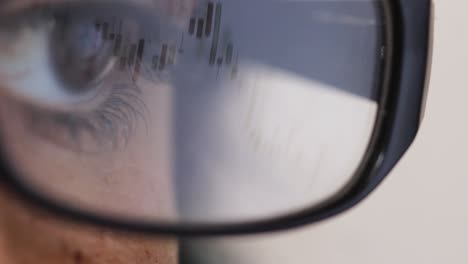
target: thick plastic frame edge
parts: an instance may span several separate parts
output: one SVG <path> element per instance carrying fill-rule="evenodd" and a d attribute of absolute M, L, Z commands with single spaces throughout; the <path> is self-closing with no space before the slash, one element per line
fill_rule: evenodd
<path fill-rule="evenodd" d="M 386 48 L 386 65 L 382 83 L 384 87 L 381 95 L 374 133 L 370 141 L 368 150 L 352 181 L 339 193 L 320 205 L 292 214 L 268 220 L 244 223 L 213 225 L 156 224 L 145 222 L 122 221 L 103 216 L 96 215 L 56 203 L 33 190 L 18 178 L 5 160 L 4 153 L 0 153 L 0 179 L 22 199 L 40 208 L 69 220 L 119 230 L 139 233 L 143 235 L 176 236 L 183 237 L 248 234 L 269 232 L 294 228 L 313 223 L 335 216 L 353 207 L 369 195 L 382 181 L 412 143 L 417 133 L 421 119 L 425 91 L 429 70 L 428 64 L 430 52 L 431 0 L 381 0 L 384 9 L 386 22 L 388 43 L 393 44 Z"/>

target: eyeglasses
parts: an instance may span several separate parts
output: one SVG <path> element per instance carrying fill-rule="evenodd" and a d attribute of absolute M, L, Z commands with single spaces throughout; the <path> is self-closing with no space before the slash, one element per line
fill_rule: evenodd
<path fill-rule="evenodd" d="M 27 199 L 62 216 L 80 221 L 133 231 L 177 235 L 208 235 L 264 232 L 293 227 L 329 218 L 354 206 L 374 190 L 399 160 L 414 139 L 421 119 L 428 68 L 431 7 L 429 0 L 295 1 L 276 0 L 196 1 L 189 0 L 161 1 L 61 1 L 32 5 L 9 1 L 0 6 L 0 89 L 1 175 L 3 181 Z"/>

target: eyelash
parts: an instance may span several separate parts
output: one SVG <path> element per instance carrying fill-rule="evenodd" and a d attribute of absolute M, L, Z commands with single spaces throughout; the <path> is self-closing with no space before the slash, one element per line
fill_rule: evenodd
<path fill-rule="evenodd" d="M 41 108 L 26 102 L 15 101 L 21 108 L 28 129 L 34 133 L 47 141 L 72 150 L 77 152 L 94 153 L 110 150 L 115 150 L 124 147 L 134 133 L 137 126 L 142 124 L 145 129 L 147 126 L 146 118 L 148 111 L 147 107 L 142 99 L 142 91 L 137 85 L 134 80 L 130 77 L 130 82 L 114 84 L 104 84 L 110 86 L 107 97 L 95 108 L 87 112 L 75 113 Z M 145 64 L 141 62 L 142 70 L 145 70 Z M 113 70 L 118 71 L 116 64 Z"/>
<path fill-rule="evenodd" d="M 147 124 L 146 116 L 148 112 L 147 107 L 141 97 L 142 91 L 136 87 L 129 87 L 129 84 L 121 84 L 113 86 L 111 93 L 96 109 L 86 113 L 74 113 L 56 112 L 52 110 L 42 109 L 38 111 L 36 107 L 28 105 L 24 105 L 24 109 L 25 117 L 31 129 L 38 135 L 49 141 L 82 153 L 95 153 L 107 150 L 116 150 L 126 145 L 131 135 L 134 134 L 136 127 L 141 124 L 146 128 Z M 86 135 L 89 135 L 90 142 L 85 142 L 87 139 Z M 65 132 L 63 135 L 59 132 Z M 62 137 L 57 136 L 60 133 Z"/>
<path fill-rule="evenodd" d="M 126 145 L 140 119 L 146 126 L 145 114 L 146 110 L 146 106 L 140 98 L 140 94 L 133 89 L 123 88 L 114 88 L 110 97 L 105 100 L 98 108 L 88 113 L 80 114 L 65 113 L 46 111 L 37 111 L 31 107 L 27 112 L 29 123 L 38 135 L 50 141 L 79 152 L 91 153 L 98 152 L 105 150 L 115 150 Z M 88 143 L 86 138 L 91 139 Z M 62 137 L 57 136 L 59 133 Z"/>

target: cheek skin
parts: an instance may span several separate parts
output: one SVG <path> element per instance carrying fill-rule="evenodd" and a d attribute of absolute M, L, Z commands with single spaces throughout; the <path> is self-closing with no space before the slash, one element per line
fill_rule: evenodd
<path fill-rule="evenodd" d="M 33 263 L 62 264 L 111 264 L 145 263 L 172 264 L 177 263 L 177 241 L 168 239 L 150 239 L 112 232 L 107 230 L 88 228 L 70 223 L 62 222 L 38 210 L 26 206 L 0 188 L 0 264 L 26 264 Z M 82 181 L 73 182 L 73 177 L 65 180 L 59 171 L 66 171 L 68 176 L 75 174 L 76 181 L 88 174 L 97 179 L 98 166 L 76 166 L 77 155 L 65 149 L 53 148 L 46 143 L 40 144 L 40 138 L 34 137 L 19 126 L 12 126 L 13 121 L 22 119 L 15 118 L 14 111 L 3 109 L 0 113 L 4 135 L 13 148 L 19 150 L 30 150 L 21 152 L 22 166 L 31 167 L 32 171 L 40 171 L 44 173 L 41 178 L 51 180 L 47 182 L 58 182 L 62 189 L 81 193 L 87 189 L 90 198 L 95 196 L 101 199 L 92 199 L 96 204 L 98 200 L 103 203 L 101 208 L 107 208 L 112 205 L 132 204 L 133 200 L 125 197 L 114 203 L 118 196 L 110 195 L 126 191 L 135 194 L 134 203 L 145 208 L 151 208 L 145 202 L 157 199 L 151 194 L 156 193 L 162 202 L 155 205 L 154 212 L 162 212 L 167 216 L 173 209 L 169 201 L 172 201 L 170 190 L 170 165 L 164 157 L 169 157 L 167 147 L 162 147 L 158 142 L 169 142 L 169 131 L 162 133 L 161 130 L 153 131 L 150 126 L 145 133 L 158 134 L 160 141 L 152 137 L 150 145 L 146 137 L 134 136 L 128 147 L 134 151 L 127 149 L 115 157 L 115 164 L 121 164 L 128 168 L 130 164 L 141 171 L 141 177 L 135 177 L 135 173 L 127 173 L 128 170 L 112 171 L 112 179 L 118 179 L 110 186 L 105 182 L 93 182 L 93 184 L 84 184 L 82 191 L 77 183 L 90 182 Z M 149 109 L 149 113 L 167 113 L 161 109 L 170 109 L 170 105 L 162 104 L 171 100 L 163 95 L 168 89 L 158 88 L 153 96 L 147 93 L 146 100 L 154 98 L 161 102 L 148 105 L 156 105 L 160 107 L 158 111 Z M 50 163 L 68 154 L 71 160 L 62 170 L 49 170 L 57 167 Z M 154 178 L 157 190 L 150 192 L 151 196 L 145 196 L 143 184 Z M 107 168 L 111 165 L 107 160 L 94 157 L 93 161 Z M 98 190 L 114 190 L 105 196 Z M 158 116 L 150 115 L 160 122 L 162 118 L 170 115 Z M 0 101 L 5 103 L 8 97 L 0 95 Z M 90 190 L 89 186 L 95 186 L 97 190 Z M 150 157 L 156 160 L 145 160 L 144 157 Z M 41 163 L 48 166 L 42 167 L 36 167 Z M 42 161 L 38 163 L 31 162 L 37 159 Z M 151 177 L 157 174 L 161 177 Z M 136 178 L 141 178 L 139 182 Z"/>
<path fill-rule="evenodd" d="M 105 264 L 109 263 L 118 264 L 139 263 L 144 264 L 148 263 L 173 264 L 177 263 L 177 244 L 175 240 L 165 239 L 151 239 L 112 232 L 102 229 L 95 229 L 60 221 L 36 209 L 26 206 L 17 199 L 0 189 L 0 217 L 0 263 L 5 264 L 21 264 L 36 263 L 59 264 Z"/>
<path fill-rule="evenodd" d="M 69 205 L 101 213 L 133 218 L 155 220 L 168 220 L 177 218 L 175 204 L 176 197 L 173 192 L 171 154 L 172 131 L 171 118 L 171 87 L 165 86 L 159 86 L 155 87 L 142 83 L 141 88 L 145 90 L 143 99 L 147 109 L 145 113 L 145 121 L 138 119 L 134 130 L 128 137 L 128 142 L 115 150 L 105 149 L 96 153 L 82 153 L 72 148 L 68 148 L 40 136 L 35 132 L 37 127 L 27 125 L 27 116 L 22 115 L 9 100 L 7 95 L 0 95 L 0 126 L 5 141 L 4 148 L 9 157 L 25 181 L 33 185 L 36 190 Z M 52 124 L 50 137 L 57 137 L 59 133 Z"/>
<path fill-rule="evenodd" d="M 122 233 L 118 233 L 103 229 L 92 228 L 61 221 L 37 209 L 29 207 L 0 187 L 0 264 L 27 264 L 32 263 L 63 264 L 130 264 L 134 263 L 145 264 L 177 264 L 178 246 L 176 239 L 150 239 Z M 135 150 L 134 154 L 129 152 L 117 157 L 112 164 L 128 164 L 129 156 L 136 161 L 132 166 L 124 166 L 126 170 L 120 170 L 121 179 L 126 179 L 128 168 L 139 168 L 139 174 L 148 175 L 155 172 L 155 168 L 148 168 L 148 164 L 158 168 L 158 175 L 171 175 L 169 161 L 156 164 L 153 160 L 145 160 L 149 157 L 169 156 L 168 151 L 162 142 L 170 142 L 169 137 L 170 131 L 162 131 L 157 130 L 160 140 L 151 140 L 152 144 L 158 147 L 149 148 L 146 138 L 141 139 L 137 137 L 132 141 Z M 198 0 L 132 0 L 137 3 L 161 6 L 176 18 L 185 19 L 191 12 Z M 37 155 L 32 155 L 30 151 L 21 157 L 26 160 L 24 164 L 34 165 L 31 160 L 37 160 L 39 164 L 51 166 L 47 156 L 56 158 L 67 156 L 61 151 L 49 147 L 35 150 Z M 4 10 L 13 11 L 30 4 L 63 2 L 75 0 L 25 0 L 23 1 L 9 1 L 4 5 L 0 5 Z M 168 178 L 157 181 L 158 192 L 164 201 L 173 195 L 164 191 L 172 189 Z M 66 171 L 70 172 L 68 176 L 79 178 L 92 173 L 88 173 L 90 168 L 68 166 Z M 138 190 L 147 186 L 137 185 L 133 179 L 130 181 L 112 182 L 114 191 L 121 186 L 128 190 L 130 182 L 134 184 L 134 189 Z M 24 138 L 17 136 L 19 131 L 15 129 L 15 138 L 22 140 L 15 146 L 24 150 L 21 146 L 34 138 L 24 134 Z M 1 109 L 0 114 L 1 123 L 12 118 L 11 109 Z M 96 191 L 96 195 L 101 195 L 101 189 L 109 189 L 107 185 L 95 184 L 100 190 L 87 190 L 91 192 Z M 169 214 L 174 210 L 170 204 L 165 208 L 156 208 Z M 154 110 L 154 117 L 158 117 L 165 111 Z M 44 170 L 48 177 L 54 177 L 54 173 Z M 4 95 L 0 94 L 0 101 L 6 100 Z M 153 98 L 162 98 L 160 93 Z M 141 205 L 141 199 L 134 200 Z M 159 149 L 158 153 L 153 153 L 155 149 Z M 129 208 L 134 208 L 133 204 L 129 204 Z M 114 170 L 111 174 L 116 178 Z M 164 106 L 166 110 L 172 107 Z M 162 116 L 154 120 L 161 120 Z M 138 174 L 132 171 L 132 175 Z"/>

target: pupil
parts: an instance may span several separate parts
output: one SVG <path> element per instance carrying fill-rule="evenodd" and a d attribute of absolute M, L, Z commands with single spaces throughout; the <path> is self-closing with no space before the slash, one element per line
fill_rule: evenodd
<path fill-rule="evenodd" d="M 52 57 L 52 62 L 58 77 L 61 81 L 65 83 L 65 87 L 72 92 L 82 93 L 93 89 L 99 82 L 101 76 L 113 58 L 111 42 L 104 39 L 100 29 L 96 26 L 95 19 L 86 17 L 79 17 L 68 15 L 64 15 L 56 19 L 56 23 L 52 33 L 50 53 Z"/>

